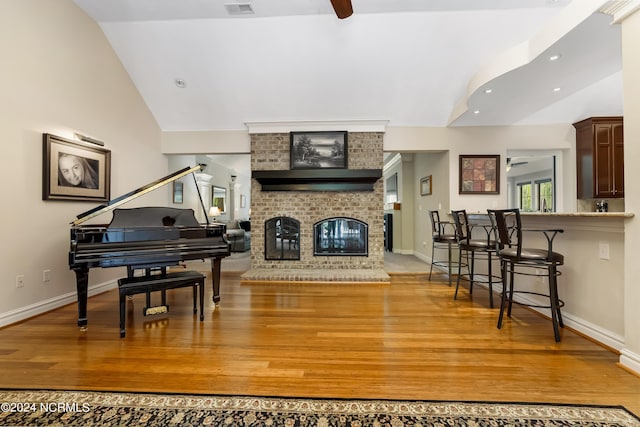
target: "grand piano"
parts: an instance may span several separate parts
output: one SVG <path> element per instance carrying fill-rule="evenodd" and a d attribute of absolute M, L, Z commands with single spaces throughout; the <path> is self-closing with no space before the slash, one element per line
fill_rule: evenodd
<path fill-rule="evenodd" d="M 221 259 L 230 255 L 229 245 L 225 237 L 225 224 L 210 224 L 201 197 L 199 197 L 207 224 L 201 224 L 197 221 L 193 210 L 167 207 L 145 207 L 126 209 L 118 207 L 140 196 L 188 175 L 196 172 L 202 170 L 203 164 L 180 170 L 81 214 L 71 224 L 69 267 L 76 273 L 78 305 L 78 326 L 84 331 L 87 326 L 87 304 L 89 269 L 94 268 L 127 267 L 128 277 L 140 270 L 147 271 L 175 266 L 182 261 L 211 258 L 213 290 L 213 302 L 218 305 L 220 298 L 219 292 Z M 107 225 L 83 225 L 88 219 L 113 211 L 112 221 Z"/>

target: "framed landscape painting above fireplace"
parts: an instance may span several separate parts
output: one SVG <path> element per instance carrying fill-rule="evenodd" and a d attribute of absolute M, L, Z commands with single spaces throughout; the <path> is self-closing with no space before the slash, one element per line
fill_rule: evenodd
<path fill-rule="evenodd" d="M 343 169 L 348 167 L 348 136 L 347 131 L 324 131 L 320 132 L 290 132 L 290 169 Z"/>

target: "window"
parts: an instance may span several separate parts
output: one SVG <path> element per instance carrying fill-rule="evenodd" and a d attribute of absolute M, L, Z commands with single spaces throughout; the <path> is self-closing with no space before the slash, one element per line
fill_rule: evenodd
<path fill-rule="evenodd" d="M 551 179 L 544 179 L 546 180 L 535 181 L 538 198 L 538 210 L 544 212 L 552 212 L 555 210 L 553 204 L 553 185 Z"/>
<path fill-rule="evenodd" d="M 529 181 L 525 183 L 518 184 L 519 208 L 523 211 L 533 211 L 532 202 L 532 185 Z"/>

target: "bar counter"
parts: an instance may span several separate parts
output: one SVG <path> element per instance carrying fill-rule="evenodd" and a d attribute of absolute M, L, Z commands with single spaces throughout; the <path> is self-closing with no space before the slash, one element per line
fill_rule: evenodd
<path fill-rule="evenodd" d="M 556 236 L 553 245 L 554 251 L 561 253 L 565 256 L 565 264 L 558 269 L 563 273 L 558 279 L 559 296 L 566 304 L 562 311 L 566 325 L 612 348 L 619 350 L 624 349 L 624 297 L 625 223 L 636 215 L 630 212 L 580 212 L 560 213 L 522 212 L 523 229 L 563 229 L 563 233 Z M 524 246 L 546 248 L 546 241 L 542 233 L 524 233 Z M 531 279 L 530 287 L 543 291 L 547 288 L 546 282 L 538 279 Z M 469 213 L 470 221 L 475 217 L 479 220 L 488 220 L 486 212 Z M 553 335 L 550 331 L 549 340 L 553 343 Z M 544 315 L 551 314 L 543 311 Z"/>

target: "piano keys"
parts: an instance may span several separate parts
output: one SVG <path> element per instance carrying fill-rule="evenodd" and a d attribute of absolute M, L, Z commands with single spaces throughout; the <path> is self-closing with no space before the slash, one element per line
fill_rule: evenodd
<path fill-rule="evenodd" d="M 201 225 L 195 217 L 194 210 L 168 207 L 146 207 L 126 209 L 116 207 L 189 174 L 202 169 L 201 165 L 191 168 L 186 168 L 115 199 L 105 204 L 79 215 L 72 223 L 70 235 L 69 267 L 75 272 L 78 298 L 78 326 L 85 330 L 88 322 L 87 307 L 89 270 L 95 268 L 127 267 L 128 277 L 136 270 L 159 269 L 177 265 L 182 261 L 210 258 L 213 284 L 213 302 L 218 306 L 220 299 L 219 289 L 221 259 L 230 255 L 229 244 L 225 237 L 225 224 L 209 224 L 204 205 L 200 199 L 207 223 Z M 107 225 L 82 225 L 86 220 L 113 210 L 112 221 Z"/>

